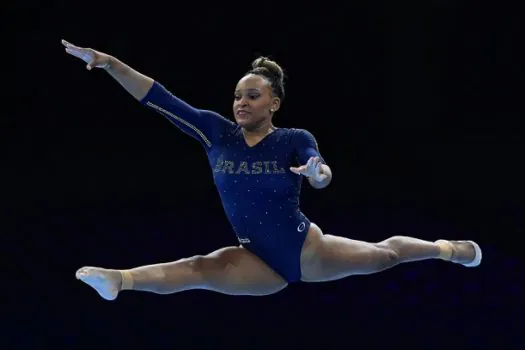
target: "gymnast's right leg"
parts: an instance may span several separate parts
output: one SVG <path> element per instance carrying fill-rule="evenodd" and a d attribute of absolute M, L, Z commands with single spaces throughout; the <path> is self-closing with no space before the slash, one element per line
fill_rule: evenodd
<path fill-rule="evenodd" d="M 196 256 L 172 262 L 138 267 L 127 270 L 114 270 L 95 267 L 83 267 L 77 271 L 76 277 L 92 287 L 105 299 L 113 301 L 121 290 L 145 291 L 160 294 L 169 294 L 194 289 L 204 289 L 230 295 L 247 295 L 258 296 L 267 295 L 279 292 L 287 286 L 287 282 L 259 258 L 242 247 L 226 247 L 204 256 Z"/>

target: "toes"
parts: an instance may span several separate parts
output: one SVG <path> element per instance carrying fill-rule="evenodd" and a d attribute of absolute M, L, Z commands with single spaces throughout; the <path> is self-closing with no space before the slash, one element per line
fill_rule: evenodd
<path fill-rule="evenodd" d="M 87 268 L 85 267 L 81 267 L 83 268 L 78 269 L 75 274 L 77 279 L 81 279 L 81 278 L 86 276 L 87 274 Z"/>
<path fill-rule="evenodd" d="M 94 269 L 91 267 L 83 267 L 76 271 L 76 278 L 81 280 L 93 274 Z"/>

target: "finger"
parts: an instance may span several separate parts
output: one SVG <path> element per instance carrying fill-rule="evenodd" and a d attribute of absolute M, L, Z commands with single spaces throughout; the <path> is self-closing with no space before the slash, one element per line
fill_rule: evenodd
<path fill-rule="evenodd" d="M 78 58 L 81 58 L 86 55 L 86 50 L 80 49 L 73 47 L 67 47 L 65 50 L 67 53 L 72 55 Z"/>
<path fill-rule="evenodd" d="M 88 64 L 89 68 L 88 69 L 98 66 L 96 65 L 97 61 L 96 57 L 94 54 L 91 49 L 69 49 L 69 48 L 65 51 L 72 55 L 84 61 L 84 62 Z"/>
<path fill-rule="evenodd" d="M 318 162 L 315 167 L 315 173 L 317 174 L 321 174 L 322 170 L 321 165 L 323 163 L 319 162 Z"/>
<path fill-rule="evenodd" d="M 310 157 L 306 165 L 306 167 L 311 167 L 313 163 L 313 157 Z"/>
<path fill-rule="evenodd" d="M 92 70 L 94 68 L 99 67 L 99 66 L 96 61 L 92 60 L 91 62 L 89 61 L 85 61 L 89 64 L 86 65 L 86 69 L 88 70 Z"/>
<path fill-rule="evenodd" d="M 301 166 L 299 167 L 290 167 L 290 170 L 296 174 L 301 175 L 305 170 L 305 166 Z"/>
<path fill-rule="evenodd" d="M 81 47 L 79 47 L 65 40 L 60 41 L 62 42 L 62 43 L 66 48 L 81 49 Z"/>

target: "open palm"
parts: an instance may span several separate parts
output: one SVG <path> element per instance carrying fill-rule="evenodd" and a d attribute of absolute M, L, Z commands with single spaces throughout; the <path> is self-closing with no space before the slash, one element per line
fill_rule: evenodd
<path fill-rule="evenodd" d="M 322 173 L 321 168 L 322 163 L 319 157 L 310 157 L 306 164 L 298 167 L 290 167 L 290 170 L 296 174 L 301 175 L 312 178 L 318 181 L 322 181 L 322 180 L 326 179 L 327 175 Z"/>

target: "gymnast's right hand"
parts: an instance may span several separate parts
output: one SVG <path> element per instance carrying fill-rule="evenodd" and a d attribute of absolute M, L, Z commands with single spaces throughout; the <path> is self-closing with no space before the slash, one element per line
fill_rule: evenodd
<path fill-rule="evenodd" d="M 76 57 L 81 59 L 88 64 L 86 67 L 89 71 L 93 68 L 102 68 L 104 69 L 109 68 L 111 58 L 112 57 L 108 55 L 90 48 L 86 48 L 78 47 L 62 39 L 62 44 L 66 47 L 65 51 L 69 54 Z"/>

